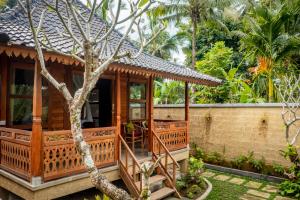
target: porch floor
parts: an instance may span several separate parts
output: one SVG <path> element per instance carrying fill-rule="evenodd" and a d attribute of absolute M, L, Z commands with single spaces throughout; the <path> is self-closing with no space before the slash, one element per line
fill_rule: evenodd
<path fill-rule="evenodd" d="M 142 148 L 138 147 L 135 147 L 133 153 L 138 161 L 144 161 L 144 160 L 149 158 L 150 160 L 151 155 L 148 154 L 148 149 L 146 148 L 145 147 L 143 151 Z M 122 151 L 120 152 L 122 152 L 121 157 L 122 160 L 125 160 L 125 147 L 122 147 Z M 128 155 L 128 159 L 130 159 L 129 157 Z"/>

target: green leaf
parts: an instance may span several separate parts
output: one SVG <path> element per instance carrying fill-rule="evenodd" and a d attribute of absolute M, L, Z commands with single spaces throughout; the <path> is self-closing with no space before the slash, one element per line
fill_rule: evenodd
<path fill-rule="evenodd" d="M 138 7 L 140 8 L 147 4 L 149 1 L 150 0 L 141 0 L 139 3 Z"/>
<path fill-rule="evenodd" d="M 109 5 L 109 0 L 104 0 L 102 7 L 102 16 L 103 20 L 105 20 L 106 22 L 107 13 Z"/>

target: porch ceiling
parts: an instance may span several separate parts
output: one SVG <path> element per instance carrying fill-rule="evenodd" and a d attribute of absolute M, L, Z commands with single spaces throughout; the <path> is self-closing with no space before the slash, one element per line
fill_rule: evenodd
<path fill-rule="evenodd" d="M 142 73 L 156 76 L 165 77 L 177 80 L 181 80 L 200 84 L 211 85 L 216 85 L 221 84 L 222 81 L 218 79 L 198 72 L 189 68 L 169 62 L 157 57 L 144 53 L 143 53 L 135 59 L 122 58 L 118 63 L 124 65 L 116 65 L 110 69 L 122 71 L 127 71 L 131 73 Z M 29 26 L 27 17 L 22 12 L 20 7 L 16 6 L 15 8 L 8 11 L 6 13 L 0 14 L 0 32 L 5 33 L 9 36 L 10 40 L 8 44 L 18 48 L 23 47 L 30 49 L 34 49 L 34 44 Z M 44 32 L 48 34 L 53 45 L 58 50 L 66 53 L 72 51 L 73 45 L 73 41 L 56 33 L 56 28 L 62 30 L 63 26 L 59 20 L 58 16 L 55 13 L 48 10 L 46 13 L 44 28 Z M 114 31 L 111 36 L 113 38 L 106 49 L 106 55 L 108 56 L 112 54 L 122 36 L 119 32 Z M 46 6 L 41 0 L 33 0 L 33 6 L 36 7 L 34 15 L 35 23 L 39 23 L 37 20 Z M 49 53 L 46 57 L 46 61 L 48 59 L 60 61 L 67 64 L 76 62 L 69 58 L 65 58 L 62 56 Z M 138 51 L 138 48 L 134 46 L 128 39 L 121 47 L 120 52 L 128 51 L 134 53 Z M 94 27 L 99 27 L 100 29 L 108 25 L 96 16 L 94 22 Z M 78 0 L 76 3 L 78 7 L 82 12 L 87 13 L 91 12 L 83 5 Z M 10 53 L 12 53 L 24 56 L 24 52 L 22 53 L 10 50 Z M 74 32 L 79 36 L 79 31 L 74 28 Z M 61 4 L 61 11 L 65 13 L 65 10 Z M 94 29 L 92 34 L 96 34 L 98 29 Z M 30 57 L 35 56 L 31 52 Z M 50 3 L 52 0 L 46 0 Z"/>

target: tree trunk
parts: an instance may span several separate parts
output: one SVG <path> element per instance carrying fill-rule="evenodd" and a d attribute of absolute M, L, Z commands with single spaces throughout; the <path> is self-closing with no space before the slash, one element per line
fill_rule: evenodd
<path fill-rule="evenodd" d="M 92 158 L 91 152 L 90 151 L 90 147 L 84 140 L 81 125 L 81 112 L 82 106 L 76 106 L 72 105 L 70 109 L 70 114 L 71 130 L 74 141 L 77 149 L 82 157 L 84 163 L 86 168 L 87 169 L 91 179 L 92 184 L 103 193 L 109 197 L 114 200 L 130 200 L 132 199 L 128 193 L 122 189 L 117 188 L 115 185 L 111 184 L 109 180 L 98 170 Z"/>
<path fill-rule="evenodd" d="M 272 74 L 271 70 L 268 74 L 268 99 L 269 103 L 272 102 L 273 102 L 273 96 L 274 90 L 272 78 Z"/>
<path fill-rule="evenodd" d="M 194 20 L 193 19 L 192 26 L 193 24 L 192 31 L 192 63 L 191 68 L 194 69 L 195 69 L 196 59 L 196 40 L 197 26 L 197 22 Z"/>

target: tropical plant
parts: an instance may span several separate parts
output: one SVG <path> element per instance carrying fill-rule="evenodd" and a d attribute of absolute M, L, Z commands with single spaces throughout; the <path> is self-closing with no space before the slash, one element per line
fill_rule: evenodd
<path fill-rule="evenodd" d="M 289 34 L 285 28 L 288 21 L 298 14 L 300 8 L 300 4 L 295 4 L 292 9 L 287 3 L 281 4 L 277 2 L 268 7 L 262 4 L 257 4 L 245 18 L 245 31 L 243 32 L 238 31 L 234 32 L 241 36 L 242 48 L 248 52 L 251 52 L 252 57 L 251 58 L 252 61 L 256 60 L 257 66 L 249 70 L 256 76 L 261 75 L 266 76 L 268 84 L 267 90 L 267 94 L 269 102 L 273 102 L 274 90 L 273 82 L 275 70 L 278 68 L 286 67 L 288 63 L 287 61 L 292 55 L 299 54 L 300 39 L 297 34 Z"/>
<path fill-rule="evenodd" d="M 291 162 L 293 163 L 285 173 L 289 178 L 290 179 L 285 181 L 280 184 L 280 191 L 281 195 L 294 197 L 296 198 L 300 198 L 300 159 L 299 152 L 298 154 L 299 149 L 291 144 L 289 144 L 286 149 L 282 151 L 282 155 Z"/>
<path fill-rule="evenodd" d="M 167 80 L 164 81 L 160 80 L 155 80 L 155 84 L 154 101 L 155 104 L 177 104 L 184 103 L 184 98 L 185 100 L 184 93 L 184 85 L 182 82 Z"/>
<path fill-rule="evenodd" d="M 231 5 L 232 3 L 237 1 L 231 0 L 225 0 L 221 1 L 213 0 L 167 0 L 162 2 L 154 10 L 157 16 L 162 16 L 163 19 L 176 22 L 183 21 L 187 21 L 187 23 L 190 23 L 191 29 L 191 35 L 187 34 L 186 37 L 191 38 L 192 54 L 192 60 L 191 67 L 194 68 L 196 63 L 196 35 L 198 30 L 199 24 L 205 21 L 209 20 L 213 23 L 217 24 L 222 27 L 227 28 L 219 19 L 221 11 L 224 7 Z"/>
<path fill-rule="evenodd" d="M 177 34 L 172 35 L 165 29 L 161 31 L 159 35 L 147 46 L 146 51 L 150 53 L 152 55 L 162 58 L 166 60 L 170 60 L 172 58 L 172 54 L 173 52 L 178 53 L 179 51 L 179 47 L 181 39 L 177 36 Z M 146 28 L 149 33 L 149 37 L 151 37 L 151 35 L 155 35 L 161 28 L 162 25 L 167 26 L 167 22 L 165 22 L 159 23 L 160 19 L 151 12 L 150 11 L 147 15 L 147 24 Z"/>
<path fill-rule="evenodd" d="M 235 158 L 231 161 L 233 167 L 237 168 L 238 169 L 242 169 L 245 165 L 247 163 L 248 157 L 244 155 L 241 155 Z"/>
<path fill-rule="evenodd" d="M 226 47 L 224 41 L 220 41 L 215 43 L 211 49 L 204 55 L 204 59 L 200 60 L 201 61 L 196 62 L 196 69 L 206 74 L 209 74 L 219 78 L 224 78 L 224 71 L 229 71 L 233 63 L 232 59 L 233 51 L 231 48 Z"/>
<path fill-rule="evenodd" d="M 285 167 L 280 164 L 274 163 L 273 162 L 272 167 L 275 173 L 279 175 L 283 175 L 285 170 L 284 168 Z"/>
<path fill-rule="evenodd" d="M 190 157 L 189 162 L 188 172 L 176 181 L 176 186 L 182 195 L 192 199 L 198 195 L 206 188 L 206 184 L 202 176 L 201 175 L 204 171 L 204 164 L 202 160 L 194 157 Z"/>

